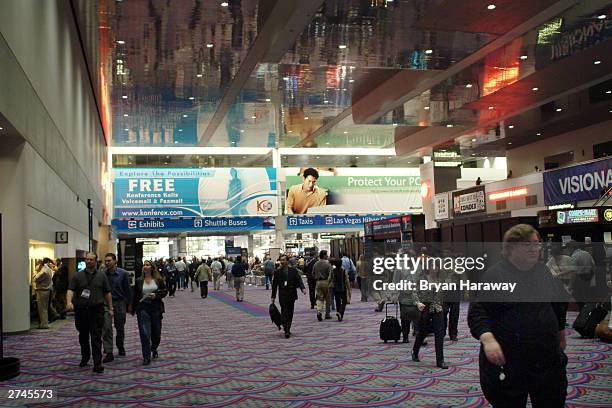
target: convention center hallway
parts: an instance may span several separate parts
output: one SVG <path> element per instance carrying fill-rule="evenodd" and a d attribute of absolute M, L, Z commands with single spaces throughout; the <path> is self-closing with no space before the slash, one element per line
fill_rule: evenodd
<path fill-rule="evenodd" d="M 54 324 L 55 329 L 5 338 L 5 355 L 22 358 L 21 375 L 0 385 L 4 390 L 12 388 L 55 389 L 59 398 L 43 405 L 47 407 L 106 407 L 113 405 L 131 407 L 188 406 L 223 407 L 233 406 L 244 407 L 479 407 L 488 406 L 480 390 L 478 368 L 478 342 L 469 336 L 465 319 L 467 304 L 462 305 L 458 343 L 445 342 L 446 361 L 450 366 L 449 370 L 436 369 L 432 337 L 421 352 L 421 362 L 412 362 L 410 356 L 413 340 L 409 344 L 383 343 L 379 338 L 379 323 L 383 313 L 374 313 L 374 303 L 360 303 L 358 291 L 353 292 L 353 304 L 348 305 L 344 321 L 326 320 L 319 322 L 306 297 L 301 296 L 297 303 L 291 339 L 285 339 L 268 318 L 270 292 L 260 287 L 247 287 L 244 303 L 237 303 L 230 290 L 212 291 L 207 299 L 200 299 L 198 291 L 178 291 L 175 298 L 167 298 L 159 357 L 148 366 L 143 366 L 135 317 L 129 317 L 126 326 L 126 356 L 105 365 L 104 374 L 93 374 L 90 367 L 78 368 L 80 357 L 77 335 L 71 316 L 64 324 Z M 572 329 L 568 329 L 568 407 L 609 407 L 612 380 L 612 345 L 595 340 L 580 339 Z M 576 314 L 569 312 L 568 321 L 572 323 Z M 0 405 L 10 407 L 10 401 L 4 399 Z"/>

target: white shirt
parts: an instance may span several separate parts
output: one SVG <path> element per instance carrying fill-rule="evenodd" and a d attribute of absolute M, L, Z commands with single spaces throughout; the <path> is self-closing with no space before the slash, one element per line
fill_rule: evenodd
<path fill-rule="evenodd" d="M 182 272 L 186 270 L 186 266 L 184 262 L 182 260 L 178 260 L 180 261 L 175 262 L 175 266 L 177 270 L 177 271 Z"/>
<path fill-rule="evenodd" d="M 218 261 L 213 261 L 211 265 L 211 270 L 212 268 L 213 273 L 220 273 L 222 268 L 222 264 Z"/>

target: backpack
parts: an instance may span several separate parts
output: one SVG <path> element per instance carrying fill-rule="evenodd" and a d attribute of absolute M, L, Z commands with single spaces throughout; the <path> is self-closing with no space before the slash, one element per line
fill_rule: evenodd
<path fill-rule="evenodd" d="M 305 265 L 304 269 L 304 273 L 308 279 L 315 279 L 314 274 L 314 264 L 316 263 L 317 259 L 314 257 Z"/>

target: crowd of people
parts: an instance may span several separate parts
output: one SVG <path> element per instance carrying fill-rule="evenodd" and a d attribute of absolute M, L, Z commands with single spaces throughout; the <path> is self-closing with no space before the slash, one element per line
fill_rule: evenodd
<path fill-rule="evenodd" d="M 271 290 L 271 304 L 279 300 L 282 327 L 286 338 L 291 337 L 294 309 L 299 290 L 308 297 L 313 315 L 318 321 L 332 319 L 332 310 L 339 322 L 343 321 L 354 287 L 358 285 L 361 302 L 375 301 L 377 313 L 388 303 L 398 304 L 400 312 L 402 342 L 409 343 L 411 327 L 415 337 L 411 360 L 418 362 L 420 350 L 429 334 L 434 334 L 436 364 L 438 368 L 448 369 L 444 356 L 444 338 L 448 332 L 451 341 L 458 341 L 458 328 L 461 294 L 424 289 L 398 291 L 390 295 L 374 289 L 372 283 L 373 276 L 362 256 L 355 262 L 345 254 L 330 260 L 326 250 L 295 256 L 287 253 L 274 260 L 267 256 L 246 261 L 240 257 L 218 257 L 145 260 L 140 274 L 132 286 L 128 273 L 119 267 L 114 253 L 106 254 L 103 265 L 99 264 L 95 253 L 87 253 L 85 270 L 76 274 L 68 284 L 67 270 L 60 261 L 43 260 L 37 267 L 34 279 L 41 328 L 48 326 L 48 316 L 65 317 L 66 311 L 74 310 L 82 358 L 79 366 L 85 367 L 93 356 L 94 372 L 103 372 L 103 363 L 113 362 L 115 345 L 120 357 L 126 354 L 124 346 L 126 315 L 131 314 L 137 317 L 144 366 L 159 357 L 165 296 L 174 297 L 176 292 L 199 288 L 201 298 L 208 298 L 208 283 L 213 282 L 212 290 L 220 291 L 223 279 L 235 293 L 237 302 L 244 301 L 245 278 L 249 275 L 260 275 L 266 290 Z M 565 399 L 567 357 L 564 355 L 567 301 L 536 302 L 494 301 L 473 296 L 468 311 L 468 324 L 471 335 L 481 342 L 480 363 L 481 385 L 486 398 L 495 406 L 524 406 L 529 395 L 534 406 L 563 406 Z M 554 246 L 546 262 L 542 262 L 542 247 L 538 232 L 531 226 L 520 224 L 505 233 L 501 260 L 487 269 L 486 276 L 517 277 L 524 282 L 552 288 L 578 299 L 592 287 L 594 264 L 591 254 L 575 242 L 569 242 L 562 251 Z M 416 271 L 390 268 L 382 278 L 395 282 L 424 279 L 430 282 L 448 282 L 453 279 L 453 271 L 422 268 Z M 427 248 L 423 247 L 418 255 L 427 258 Z"/>

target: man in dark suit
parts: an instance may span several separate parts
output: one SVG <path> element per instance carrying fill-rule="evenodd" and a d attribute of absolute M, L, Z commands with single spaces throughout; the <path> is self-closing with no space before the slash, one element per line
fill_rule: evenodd
<path fill-rule="evenodd" d="M 306 294 L 305 287 L 299 272 L 295 265 L 288 265 L 288 256 L 282 255 L 279 259 L 280 263 L 280 267 L 275 270 L 273 278 L 271 302 L 274 303 L 278 289 L 279 294 L 279 300 L 281 308 L 281 313 L 285 334 L 285 338 L 289 338 L 291 334 L 290 330 L 294 312 L 294 304 L 297 299 L 297 288 L 299 287 L 304 295 Z"/>

